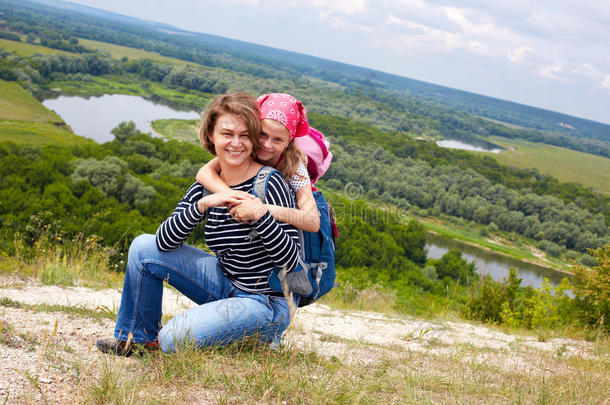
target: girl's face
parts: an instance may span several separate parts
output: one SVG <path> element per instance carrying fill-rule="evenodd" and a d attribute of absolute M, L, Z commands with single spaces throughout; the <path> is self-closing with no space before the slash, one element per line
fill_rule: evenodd
<path fill-rule="evenodd" d="M 262 122 L 262 131 L 260 135 L 259 142 L 260 143 L 257 155 L 257 159 L 261 162 L 273 166 L 277 163 L 290 141 L 289 130 L 281 123 L 271 119 L 264 119 Z"/>
<path fill-rule="evenodd" d="M 227 113 L 221 115 L 217 118 L 211 135 L 210 140 L 214 145 L 216 154 L 221 162 L 233 166 L 239 166 L 248 162 L 251 158 L 253 147 L 245 120 L 239 116 Z"/>

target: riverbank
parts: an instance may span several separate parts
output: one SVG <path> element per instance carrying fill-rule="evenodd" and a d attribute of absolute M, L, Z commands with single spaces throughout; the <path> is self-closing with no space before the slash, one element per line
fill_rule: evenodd
<path fill-rule="evenodd" d="M 414 216 L 414 218 L 425 224 L 428 231 L 431 234 L 458 241 L 463 244 L 485 251 L 510 258 L 567 275 L 573 275 L 571 270 L 573 264 L 559 258 L 554 258 L 534 247 L 535 241 L 526 238 L 521 236 L 516 236 L 516 240 L 512 241 L 502 235 L 495 234 L 481 235 L 481 230 L 485 228 L 485 225 L 477 224 L 471 222 L 467 224 L 456 224 L 436 218 Z M 465 222 L 460 219 L 455 219 L 461 222 Z"/>

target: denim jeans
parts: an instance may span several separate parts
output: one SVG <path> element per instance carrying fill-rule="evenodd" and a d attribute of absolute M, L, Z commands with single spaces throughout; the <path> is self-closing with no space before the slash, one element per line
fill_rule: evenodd
<path fill-rule="evenodd" d="M 134 343 L 153 342 L 158 339 L 162 350 L 166 352 L 174 352 L 179 344 L 190 343 L 201 347 L 213 345 L 226 345 L 246 337 L 256 336 L 261 341 L 279 345 L 281 335 L 288 326 L 290 321 L 288 304 L 285 298 L 246 293 L 234 287 L 219 266 L 215 256 L 186 244 L 174 251 L 164 252 L 157 248 L 154 235 L 145 234 L 135 238 L 130 247 L 120 308 L 114 334 L 116 339 L 126 341 L 130 332 Z M 174 317 L 159 331 L 161 322 L 163 285 L 164 280 L 199 305 Z"/>

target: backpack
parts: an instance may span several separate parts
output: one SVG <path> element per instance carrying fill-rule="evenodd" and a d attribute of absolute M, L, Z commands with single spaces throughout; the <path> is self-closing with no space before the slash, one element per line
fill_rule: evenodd
<path fill-rule="evenodd" d="M 309 134 L 304 136 L 294 138 L 294 141 L 299 150 L 300 150 L 308 156 L 307 169 L 310 177 L 313 190 L 316 191 L 314 184 L 327 170 L 331 162 L 333 154 L 329 152 L 330 143 L 322 133 L 311 126 L 310 128 Z"/>
<path fill-rule="evenodd" d="M 311 182 L 312 189 L 314 196 L 317 189 L 314 185 L 319 178 L 325 174 L 331 162 L 333 156 L 329 149 L 330 144 L 326 137 L 318 130 L 310 126 L 309 135 L 293 138 L 297 148 L 307 155 L 307 169 Z M 334 237 L 338 238 L 338 230 L 332 212 L 330 212 L 330 218 Z"/>
<path fill-rule="evenodd" d="M 298 266 L 288 273 L 283 269 L 275 268 L 271 271 L 268 281 L 270 288 L 278 292 L 283 292 L 282 285 L 284 281 L 292 293 L 300 298 L 299 307 L 307 305 L 315 301 L 330 291 L 335 285 L 335 248 L 333 227 L 330 208 L 321 192 L 317 191 L 313 193 L 320 216 L 320 229 L 316 232 L 308 232 L 298 229 L 301 249 Z M 261 199 L 265 204 L 268 179 L 270 174 L 277 170 L 269 166 L 265 166 L 259 170 L 254 182 L 252 194 Z"/>

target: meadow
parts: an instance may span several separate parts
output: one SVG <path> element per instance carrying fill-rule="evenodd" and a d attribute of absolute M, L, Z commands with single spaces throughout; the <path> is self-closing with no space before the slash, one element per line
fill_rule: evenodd
<path fill-rule="evenodd" d="M 6 39 L 0 39 L 0 48 L 16 53 L 21 56 L 30 56 L 36 54 L 42 54 L 67 53 L 67 52 L 38 45 L 22 42 L 18 42 Z"/>
<path fill-rule="evenodd" d="M 81 38 L 78 37 L 79 45 L 89 49 L 96 50 L 109 54 L 113 59 L 120 59 L 124 57 L 130 59 L 146 59 L 164 63 L 168 63 L 173 65 L 184 66 L 188 65 L 190 63 L 177 59 L 164 56 L 156 52 L 152 52 L 134 48 L 103 42 Z"/>
<path fill-rule="evenodd" d="M 492 153 L 485 153 L 502 164 L 522 168 L 535 168 L 541 173 L 546 173 L 564 182 L 574 182 L 606 194 L 610 194 L 610 159 L 556 146 L 539 143 L 535 143 L 520 139 L 510 139 L 498 137 L 489 137 L 490 141 L 502 146 L 505 150 L 498 154 Z"/>
<path fill-rule="evenodd" d="M 3 141 L 8 141 L 38 145 L 48 143 L 61 143 L 80 144 L 91 143 L 88 139 L 76 136 L 56 113 L 47 109 L 34 97 L 15 82 L 7 82 L 0 79 L 0 132 Z"/>

